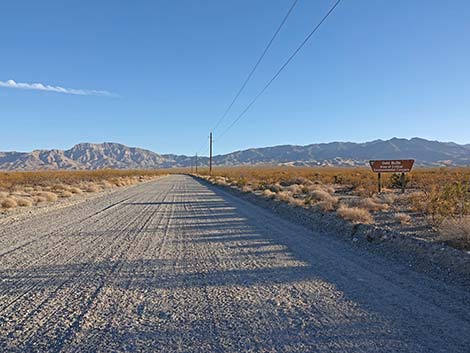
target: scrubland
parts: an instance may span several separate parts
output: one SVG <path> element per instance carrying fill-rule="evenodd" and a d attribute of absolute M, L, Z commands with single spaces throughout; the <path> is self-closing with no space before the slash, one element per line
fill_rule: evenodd
<path fill-rule="evenodd" d="M 5 211 L 17 208 L 48 204 L 63 199 L 71 198 L 77 195 L 89 193 L 96 193 L 115 188 L 132 185 L 141 182 L 149 180 L 168 173 L 167 171 L 157 170 L 99 170 L 95 171 L 49 171 L 27 172 L 0 172 L 0 210 Z"/>
<path fill-rule="evenodd" d="M 377 175 L 366 168 L 314 168 L 292 167 L 234 167 L 232 168 L 216 168 L 210 177 L 207 170 L 202 170 L 202 176 L 217 184 L 235 186 L 246 192 L 253 192 L 266 197 L 289 203 L 295 206 L 323 212 L 334 212 L 340 217 L 357 224 L 373 224 L 400 229 L 405 229 L 408 233 L 426 228 L 434 234 L 435 241 L 439 241 L 461 249 L 470 250 L 470 168 L 416 168 L 412 173 L 408 173 L 406 179 L 407 190 L 403 195 L 400 191 L 400 174 L 382 174 L 382 192 L 377 193 Z"/>

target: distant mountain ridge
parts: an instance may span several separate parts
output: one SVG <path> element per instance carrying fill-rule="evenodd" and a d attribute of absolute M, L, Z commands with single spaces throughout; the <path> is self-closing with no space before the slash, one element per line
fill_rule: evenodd
<path fill-rule="evenodd" d="M 403 139 L 393 138 L 389 140 L 377 140 L 363 143 L 337 142 L 314 144 L 304 146 L 288 145 L 248 149 L 227 154 L 214 156 L 214 165 L 219 166 L 254 165 L 267 164 L 305 166 L 363 166 L 371 159 L 405 159 L 412 158 L 416 160 L 417 165 L 428 166 L 444 166 L 448 165 L 463 166 L 470 166 L 470 144 L 462 145 L 451 142 L 430 141 L 422 138 Z M 130 147 L 117 143 L 104 142 L 99 144 L 87 143 L 80 143 L 67 150 L 35 150 L 31 152 L 0 152 L 0 170 L 74 169 L 101 169 L 105 168 L 128 169 L 145 169 L 156 168 L 189 167 L 193 158 L 189 156 L 170 154 L 159 154 L 145 149 Z M 201 166 L 208 164 L 208 157 L 199 157 L 198 161 Z"/>

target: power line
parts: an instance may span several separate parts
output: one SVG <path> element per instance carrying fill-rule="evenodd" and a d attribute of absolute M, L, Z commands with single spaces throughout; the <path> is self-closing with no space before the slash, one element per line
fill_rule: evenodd
<path fill-rule="evenodd" d="M 316 32 L 329 16 L 335 9 L 339 4 L 342 0 L 337 0 L 334 4 L 321 20 L 314 28 L 306 37 L 276 73 L 267 83 L 262 89 L 254 98 L 237 117 L 219 136 L 219 139 L 227 133 L 246 113 L 254 104 L 259 98 L 269 87 L 273 82 L 287 66 L 294 58 L 303 47 Z"/>
<path fill-rule="evenodd" d="M 231 109 L 250 80 L 268 51 L 278 34 L 281 30 L 294 8 L 299 0 L 294 0 L 291 6 L 278 27 L 270 40 L 261 55 L 238 91 L 234 97 L 231 102 L 217 122 L 211 131 L 217 130 L 217 128 L 227 115 Z"/>
<path fill-rule="evenodd" d="M 208 145 L 208 140 L 205 140 L 204 142 L 199 149 L 198 149 L 196 154 L 200 153 L 204 151 L 207 151 Z"/>
<path fill-rule="evenodd" d="M 294 0 L 291 6 L 273 35 L 252 69 L 245 80 L 235 96 L 215 125 L 211 131 L 215 130 L 225 118 L 243 91 L 255 72 L 268 51 L 278 34 L 281 30 L 294 8 L 298 1 L 299 0 Z M 202 150 L 206 151 L 208 147 L 208 141 L 206 140 L 197 151 L 199 154 Z"/>

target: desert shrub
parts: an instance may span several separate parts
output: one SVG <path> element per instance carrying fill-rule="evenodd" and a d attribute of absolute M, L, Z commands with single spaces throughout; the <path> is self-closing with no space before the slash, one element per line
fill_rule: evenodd
<path fill-rule="evenodd" d="M 326 192 L 330 194 L 333 194 L 335 191 L 333 187 L 317 183 L 315 184 L 313 184 L 305 186 L 302 189 L 304 193 L 310 193 L 314 192 L 318 190 Z"/>
<path fill-rule="evenodd" d="M 292 197 L 289 201 L 290 204 L 297 207 L 304 207 L 305 205 L 304 200 Z"/>
<path fill-rule="evenodd" d="M 247 193 L 252 192 L 253 190 L 251 186 L 249 185 L 244 185 L 241 187 L 241 191 Z"/>
<path fill-rule="evenodd" d="M 457 183 L 448 184 L 441 188 L 434 186 L 429 193 L 426 194 L 426 198 L 424 200 L 424 210 L 430 217 L 433 224 L 437 226 L 447 218 L 451 218 L 462 217 L 470 214 L 470 183 L 461 183 L 457 182 Z"/>
<path fill-rule="evenodd" d="M 69 190 L 71 193 L 76 194 L 82 194 L 83 192 L 80 188 L 76 187 L 70 187 Z"/>
<path fill-rule="evenodd" d="M 334 197 L 327 192 L 323 190 L 319 189 L 318 190 L 314 190 L 309 192 L 308 195 L 308 197 L 315 201 L 321 201 L 330 200 Z"/>
<path fill-rule="evenodd" d="M 296 184 L 292 184 L 286 187 L 285 186 L 285 190 L 290 192 L 294 195 L 299 195 L 303 193 L 303 189 L 302 185 Z"/>
<path fill-rule="evenodd" d="M 336 184 L 343 184 L 345 180 L 345 178 L 341 175 L 334 175 L 333 178 L 333 183 Z"/>
<path fill-rule="evenodd" d="M 334 211 L 338 202 L 338 201 L 336 198 L 335 201 L 329 200 L 324 200 L 316 203 L 315 206 L 315 207 L 324 212 L 329 212 Z"/>
<path fill-rule="evenodd" d="M 375 210 L 383 210 L 389 205 L 399 204 L 409 210 L 427 215 L 433 225 L 438 225 L 447 217 L 457 217 L 468 212 L 468 201 L 465 201 L 468 196 L 468 186 L 470 182 L 470 168 L 415 168 L 411 173 L 407 173 L 407 188 L 414 191 L 401 195 L 394 195 L 390 193 L 377 194 L 377 175 L 368 168 L 300 167 L 281 166 L 277 167 L 243 167 L 215 168 L 213 172 L 215 177 L 223 177 L 235 184 L 245 184 L 256 185 L 263 190 L 268 189 L 274 193 L 294 191 L 293 193 L 280 195 L 280 198 L 288 199 L 293 198 L 302 200 L 301 196 L 306 195 L 305 199 L 308 204 L 317 204 L 323 201 L 308 196 L 311 190 L 323 190 L 330 194 L 334 194 L 334 189 L 330 186 L 336 184 L 341 185 L 341 189 L 350 195 L 355 195 L 361 198 L 372 198 L 373 202 L 367 201 L 363 206 L 359 203 L 346 206 L 364 208 Z M 390 173 L 384 173 L 381 178 L 384 186 L 396 186 L 400 175 L 395 176 Z M 202 169 L 200 174 L 207 175 L 209 169 Z M 294 184 L 301 186 L 301 191 L 294 190 Z"/>
<path fill-rule="evenodd" d="M 359 196 L 366 197 L 370 197 L 374 195 L 378 190 L 377 189 L 377 185 L 374 183 L 370 183 L 372 182 L 366 183 L 361 182 L 357 184 L 353 184 L 354 192 L 354 194 Z"/>
<path fill-rule="evenodd" d="M 215 182 L 220 185 L 228 185 L 227 181 L 225 177 L 218 176 L 216 177 L 215 178 Z"/>
<path fill-rule="evenodd" d="M 84 191 L 90 193 L 98 192 L 101 191 L 101 188 L 97 185 L 93 183 L 92 185 L 91 183 L 84 186 Z M 120 184 L 119 184 L 118 186 L 124 186 Z"/>
<path fill-rule="evenodd" d="M 276 194 L 276 195 L 279 200 L 286 202 L 290 202 L 293 198 L 292 194 L 290 192 L 286 191 L 281 191 Z"/>
<path fill-rule="evenodd" d="M 425 192 L 421 191 L 416 191 L 409 194 L 405 194 L 398 196 L 398 200 L 403 201 L 405 201 L 408 205 L 409 209 L 414 212 L 422 213 L 424 214 L 427 208 L 426 203 L 428 196 Z"/>
<path fill-rule="evenodd" d="M 47 202 L 47 200 L 44 196 L 36 195 L 34 197 L 33 195 L 33 200 L 34 204 L 38 204 L 42 203 Z"/>
<path fill-rule="evenodd" d="M 69 186 L 62 183 L 58 183 L 60 184 L 56 184 L 51 187 L 51 190 L 56 191 L 61 191 L 68 190 Z"/>
<path fill-rule="evenodd" d="M 397 213 L 393 215 L 393 219 L 397 222 L 401 223 L 402 224 L 407 224 L 411 221 L 411 217 L 407 214 L 403 213 Z"/>
<path fill-rule="evenodd" d="M 369 212 L 368 210 L 356 207 L 350 207 L 342 206 L 337 210 L 337 214 L 341 217 L 354 223 L 361 223 L 370 224 L 374 223 L 373 217 L 372 216 Z"/>
<path fill-rule="evenodd" d="M 361 208 L 366 209 L 370 211 L 376 212 L 379 211 L 384 211 L 388 209 L 389 207 L 388 205 L 384 203 L 380 203 L 376 202 L 373 198 L 364 198 L 366 199 L 361 199 L 358 206 Z"/>
<path fill-rule="evenodd" d="M 383 193 L 379 195 L 376 195 L 376 198 L 375 196 L 376 201 L 390 205 L 393 205 L 397 199 L 397 196 L 393 194 Z"/>
<path fill-rule="evenodd" d="M 439 226 L 440 240 L 454 247 L 467 250 L 470 250 L 470 217 L 466 216 L 467 217 L 445 219 Z"/>
<path fill-rule="evenodd" d="M 43 192 L 39 192 L 34 195 L 40 197 L 46 201 L 51 202 L 53 202 L 57 200 L 58 198 L 58 196 L 54 193 L 46 191 L 41 191 Z"/>
<path fill-rule="evenodd" d="M 389 176 L 388 185 L 391 188 L 400 188 L 402 187 L 401 178 L 401 174 L 399 173 L 394 173 Z M 409 182 L 409 176 L 407 175 L 405 175 L 405 187 Z"/>
<path fill-rule="evenodd" d="M 124 177 L 121 177 L 117 179 L 119 180 L 118 185 L 119 187 L 126 186 L 130 185 L 130 181 L 129 179 Z"/>
<path fill-rule="evenodd" d="M 295 206 L 302 206 L 302 208 L 305 204 L 305 203 L 303 199 L 295 198 L 291 192 L 287 191 L 282 191 L 278 193 L 277 192 L 276 196 L 278 199 L 284 202 L 286 202 Z"/>
<path fill-rule="evenodd" d="M 282 191 L 282 188 L 280 184 L 276 183 L 276 184 L 269 185 L 269 190 L 271 190 L 271 191 L 276 193 Z"/>
<path fill-rule="evenodd" d="M 266 189 L 263 191 L 263 195 L 266 197 L 270 198 L 274 198 L 276 195 L 276 193 L 271 191 L 270 189 Z"/>
<path fill-rule="evenodd" d="M 114 185 L 108 181 L 106 180 L 102 180 L 104 181 L 100 181 L 99 184 L 102 187 L 106 189 L 109 189 L 114 187 Z"/>
<path fill-rule="evenodd" d="M 236 185 L 240 188 L 246 185 L 247 183 L 247 179 L 243 177 L 239 177 L 241 178 L 237 178 L 239 179 L 235 181 Z"/>
<path fill-rule="evenodd" d="M 15 199 L 8 197 L 6 198 L 0 199 L 0 206 L 3 208 L 9 209 L 17 207 L 17 203 Z"/>
<path fill-rule="evenodd" d="M 23 207 L 29 207 L 33 205 L 33 203 L 31 199 L 25 198 L 17 198 L 16 201 L 18 205 L 18 206 Z"/>

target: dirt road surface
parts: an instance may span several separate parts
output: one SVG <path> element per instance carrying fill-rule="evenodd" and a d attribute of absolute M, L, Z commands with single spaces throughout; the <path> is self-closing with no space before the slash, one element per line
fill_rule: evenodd
<path fill-rule="evenodd" d="M 69 207 L 0 226 L 0 351 L 15 352 L 121 352 L 213 352 L 234 351 L 333 352 L 470 352 L 470 300 L 468 291 L 450 286 L 363 251 L 346 242 L 313 233 L 254 205 L 186 176 L 169 176 Z"/>

